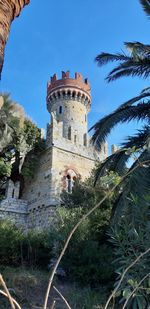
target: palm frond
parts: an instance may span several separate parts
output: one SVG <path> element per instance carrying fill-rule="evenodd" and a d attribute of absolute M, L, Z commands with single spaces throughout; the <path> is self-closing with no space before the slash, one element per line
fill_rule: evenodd
<path fill-rule="evenodd" d="M 148 141 L 149 143 L 150 135 L 150 126 L 143 126 L 145 127 L 137 132 L 139 133 L 134 136 L 131 136 L 127 137 L 125 142 L 121 143 L 122 147 L 127 148 L 137 147 L 135 148 L 138 149 L 139 149 L 144 147 L 147 143 Z"/>
<path fill-rule="evenodd" d="M 137 57 L 143 58 L 144 57 L 150 57 L 150 45 L 142 44 L 144 43 L 139 42 L 135 41 L 137 42 L 124 42 L 125 47 L 129 50 L 131 54 L 134 59 L 137 59 Z"/>
<path fill-rule="evenodd" d="M 128 76 L 132 76 L 132 77 L 136 76 L 146 78 L 150 75 L 150 59 L 148 58 L 142 58 L 144 59 L 139 58 L 136 60 L 132 58 L 130 58 L 130 60 L 123 63 L 114 68 L 108 75 L 106 78 L 107 81 L 110 82 L 122 77 Z"/>
<path fill-rule="evenodd" d="M 142 152 L 142 153 L 139 157 L 131 167 L 129 171 L 129 174 L 122 184 L 122 191 L 120 195 L 118 196 L 117 200 L 114 204 L 113 215 L 117 216 L 116 217 L 120 216 L 125 207 L 129 207 L 131 202 L 131 196 L 136 196 L 136 197 L 141 204 L 142 204 L 146 195 L 150 194 L 150 151 L 146 150 Z M 142 162 L 147 162 L 146 164 L 142 164 Z"/>
<path fill-rule="evenodd" d="M 118 151 L 108 157 L 101 163 L 100 164 L 96 170 L 95 175 L 94 185 L 96 185 L 97 182 L 99 178 L 103 176 L 109 171 L 113 171 L 119 174 L 119 175 L 123 175 L 126 170 L 126 163 L 130 157 L 130 156 L 131 155 L 126 153 L 126 149 L 119 149 Z"/>
<path fill-rule="evenodd" d="M 131 58 L 126 55 L 120 53 L 114 54 L 113 54 L 102 52 L 102 53 L 98 55 L 95 59 L 95 60 L 98 64 L 100 66 L 107 64 L 108 62 L 121 61 L 129 61 L 130 59 Z"/>
<path fill-rule="evenodd" d="M 140 95 L 137 96 L 127 101 L 120 105 L 118 109 L 116 110 L 121 110 L 129 106 L 130 106 L 144 98 L 145 98 L 150 96 L 150 87 L 146 87 L 148 88 L 143 89 Z"/>
<path fill-rule="evenodd" d="M 101 149 L 101 144 L 105 141 L 107 137 L 115 126 L 120 123 L 128 122 L 132 120 L 148 120 L 150 111 L 150 103 L 140 103 L 136 106 L 128 106 L 123 109 L 119 110 L 118 109 L 114 111 L 114 112 L 98 121 L 90 130 L 94 129 L 94 133 L 92 137 L 92 142 L 95 146 L 97 149 Z"/>
<path fill-rule="evenodd" d="M 141 94 L 146 92 L 150 92 L 150 87 L 148 87 L 144 88 L 141 92 Z"/>
<path fill-rule="evenodd" d="M 150 15 L 150 0 L 140 0 L 140 2 L 145 12 L 149 17 Z"/>

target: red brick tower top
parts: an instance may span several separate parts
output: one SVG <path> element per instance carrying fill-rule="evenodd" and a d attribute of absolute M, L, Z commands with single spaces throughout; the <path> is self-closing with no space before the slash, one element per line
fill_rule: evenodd
<path fill-rule="evenodd" d="M 83 97 L 90 106 L 91 99 L 90 86 L 87 78 L 83 80 L 82 75 L 78 73 L 75 73 L 75 78 L 70 78 L 70 72 L 68 71 L 66 72 L 62 72 L 62 77 L 61 79 L 57 79 L 57 75 L 55 74 L 53 75 L 47 85 L 47 101 L 51 102 L 51 99 L 56 98 L 61 95 L 65 95 L 64 96 L 68 94 L 77 98 L 78 96 L 81 100 Z"/>

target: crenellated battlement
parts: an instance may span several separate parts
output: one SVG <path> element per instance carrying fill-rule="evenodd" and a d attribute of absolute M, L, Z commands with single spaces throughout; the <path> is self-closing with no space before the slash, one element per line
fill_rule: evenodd
<path fill-rule="evenodd" d="M 47 103 L 49 108 L 52 104 L 58 100 L 63 99 L 78 101 L 84 103 L 87 107 L 89 109 L 91 101 L 90 85 L 87 78 L 85 79 L 84 80 L 81 74 L 76 72 L 74 78 L 70 78 L 70 72 L 68 71 L 66 72 L 62 71 L 62 77 L 61 79 L 57 79 L 57 75 L 55 74 L 53 75 L 47 85 Z"/>
<path fill-rule="evenodd" d="M 56 74 L 54 74 L 51 78 L 51 79 L 47 84 L 47 94 L 49 94 L 53 92 L 53 91 L 59 89 L 57 88 L 66 87 L 70 87 L 77 88 L 83 91 L 85 91 L 90 97 L 90 85 L 87 78 L 85 79 L 84 80 L 81 74 L 76 72 L 75 75 L 75 77 L 73 78 L 70 77 L 70 72 L 68 71 L 66 72 L 62 71 L 62 78 L 60 79 L 58 79 Z"/>

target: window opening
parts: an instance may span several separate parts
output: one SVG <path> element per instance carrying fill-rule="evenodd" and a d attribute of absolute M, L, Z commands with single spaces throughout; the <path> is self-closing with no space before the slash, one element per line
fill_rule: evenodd
<path fill-rule="evenodd" d="M 68 140 L 71 140 L 71 126 L 69 126 L 68 129 Z"/>
<path fill-rule="evenodd" d="M 86 132 L 83 136 L 83 145 L 86 146 L 87 146 L 87 136 Z"/>
<path fill-rule="evenodd" d="M 67 189 L 68 193 L 71 193 L 72 191 L 72 181 L 70 175 L 67 175 Z"/>
<path fill-rule="evenodd" d="M 12 193 L 12 198 L 14 198 L 14 196 L 15 190 L 13 188 Z"/>
<path fill-rule="evenodd" d="M 77 135 L 74 135 L 74 141 L 76 144 L 77 140 Z"/>
<path fill-rule="evenodd" d="M 59 114 L 62 114 L 62 106 L 60 106 L 59 109 Z"/>

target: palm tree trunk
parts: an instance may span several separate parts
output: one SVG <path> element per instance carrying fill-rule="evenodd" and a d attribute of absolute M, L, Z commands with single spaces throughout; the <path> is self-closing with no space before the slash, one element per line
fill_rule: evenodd
<path fill-rule="evenodd" d="M 7 42 L 11 24 L 15 17 L 19 16 L 20 13 L 24 6 L 30 2 L 30 0 L 0 0 L 0 73 L 1 73 L 3 65 L 4 59 L 4 51 L 6 43 Z"/>

